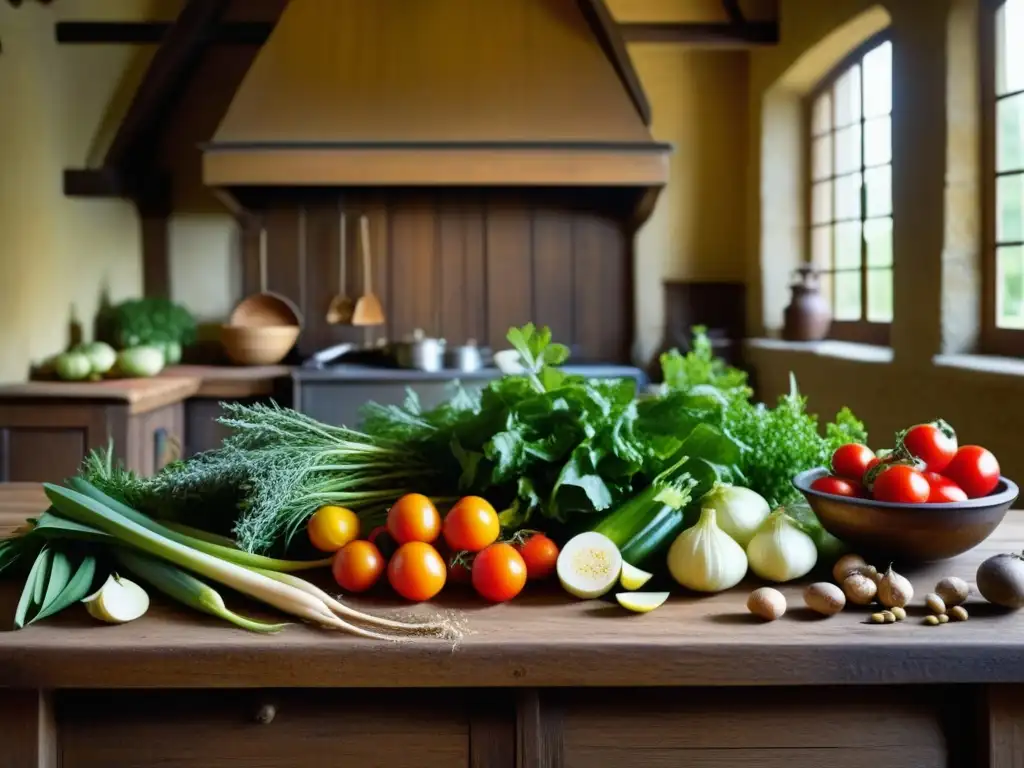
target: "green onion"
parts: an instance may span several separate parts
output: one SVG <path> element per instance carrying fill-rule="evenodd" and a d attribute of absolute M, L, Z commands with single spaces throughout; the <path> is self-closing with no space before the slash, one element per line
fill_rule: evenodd
<path fill-rule="evenodd" d="M 55 484 L 43 483 L 44 492 L 58 512 L 76 522 L 92 526 L 117 538 L 120 542 L 199 574 L 293 615 L 324 627 L 340 629 L 365 637 L 376 639 L 397 639 L 394 635 L 386 635 L 355 626 L 337 617 L 324 602 L 293 586 L 281 583 L 253 570 L 193 548 L 161 535 L 90 497 Z M 381 620 L 368 614 L 360 614 L 364 621 L 378 624 Z"/>
<path fill-rule="evenodd" d="M 227 561 L 246 567 L 266 570 L 290 572 L 330 566 L 331 558 L 311 561 L 293 561 L 276 559 L 246 552 L 235 547 L 217 543 L 211 540 L 213 534 L 206 534 L 202 537 L 180 532 L 161 524 L 106 494 L 83 478 L 75 477 L 68 481 L 69 486 L 79 493 L 97 502 L 154 533 L 164 538 Z"/>
<path fill-rule="evenodd" d="M 288 623 L 268 623 L 249 619 L 230 610 L 226 606 L 221 595 L 210 586 L 177 567 L 161 560 L 118 547 L 114 555 L 125 567 L 155 588 L 173 599 L 197 610 L 216 616 L 247 630 L 265 633 L 273 633 L 285 628 Z"/>

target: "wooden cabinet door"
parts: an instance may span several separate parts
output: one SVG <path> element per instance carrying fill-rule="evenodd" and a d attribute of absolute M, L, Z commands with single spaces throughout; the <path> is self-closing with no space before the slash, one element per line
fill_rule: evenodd
<path fill-rule="evenodd" d="M 480 718 L 471 693 L 437 691 L 352 689 L 345 691 L 218 691 L 83 693 L 57 695 L 57 729 L 62 768 L 232 768 L 326 768 L 330 766 L 362 766 L 380 768 L 512 768 L 514 760 L 512 711 L 507 718 L 506 747 L 494 745 L 494 729 Z"/>
<path fill-rule="evenodd" d="M 519 719 L 529 727 L 519 734 L 535 768 L 667 768 L 678 766 L 694 768 L 942 768 L 947 765 L 947 750 L 935 693 L 917 694 L 889 687 L 874 689 L 723 689 L 711 690 L 693 689 L 636 691 L 542 692 L 533 706 L 535 715 Z"/>
<path fill-rule="evenodd" d="M 76 474 L 85 455 L 92 449 L 105 447 L 111 437 L 117 438 L 110 420 L 110 409 L 101 405 L 48 403 L 11 403 L 0 405 L 0 482 L 50 482 Z"/>

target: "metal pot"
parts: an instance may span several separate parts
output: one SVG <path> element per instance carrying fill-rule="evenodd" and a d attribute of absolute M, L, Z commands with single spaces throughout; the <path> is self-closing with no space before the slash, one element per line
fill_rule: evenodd
<path fill-rule="evenodd" d="M 485 365 L 485 353 L 477 344 L 475 340 L 469 339 L 466 344 L 445 349 L 445 362 L 446 368 L 454 369 L 464 372 L 475 372 L 481 370 Z"/>
<path fill-rule="evenodd" d="M 422 330 L 418 329 L 414 332 L 412 340 L 408 340 L 394 343 L 392 347 L 396 364 L 402 368 L 419 370 L 429 372 L 436 372 L 442 370 L 444 366 L 444 354 L 445 344 L 444 340 L 425 336 Z"/>

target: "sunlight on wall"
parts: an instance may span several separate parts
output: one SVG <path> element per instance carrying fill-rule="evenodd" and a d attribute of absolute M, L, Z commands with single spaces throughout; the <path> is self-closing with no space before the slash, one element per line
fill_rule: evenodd
<path fill-rule="evenodd" d="M 96 145 L 110 119 L 107 108 L 124 109 L 125 87 L 130 95 L 139 74 L 149 53 L 128 46 L 58 47 L 53 30 L 59 14 L 77 13 L 87 15 L 90 0 L 64 0 L 48 8 L 30 2 L 17 9 L 0 2 L 0 90 L 4 120 L 0 121 L 0 329 L 0 381 L 24 380 L 30 364 L 61 350 L 69 341 L 69 320 L 78 319 L 90 335 L 92 319 L 104 290 L 114 299 L 135 295 L 141 290 L 141 259 L 137 217 L 131 204 L 119 201 L 88 201 L 66 198 L 61 188 L 64 167 L 85 167 L 96 155 Z M 149 5 L 135 0 L 119 0 L 104 5 L 116 18 L 134 18 Z"/>

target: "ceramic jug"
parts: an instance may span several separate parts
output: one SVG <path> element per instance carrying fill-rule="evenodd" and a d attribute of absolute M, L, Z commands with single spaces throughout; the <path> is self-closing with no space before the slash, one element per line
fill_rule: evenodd
<path fill-rule="evenodd" d="M 831 325 L 832 315 L 828 302 L 820 290 L 819 273 L 812 265 L 806 264 L 794 270 L 791 288 L 792 298 L 784 313 L 783 339 L 794 341 L 817 341 L 823 339 L 828 335 Z"/>

